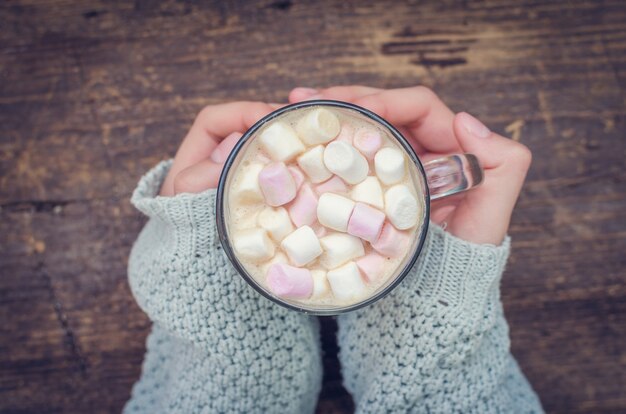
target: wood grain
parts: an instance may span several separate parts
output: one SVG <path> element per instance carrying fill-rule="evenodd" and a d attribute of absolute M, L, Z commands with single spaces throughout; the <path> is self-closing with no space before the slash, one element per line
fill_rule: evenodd
<path fill-rule="evenodd" d="M 455 110 L 468 110 L 493 128 L 531 147 L 535 159 L 510 227 L 514 251 L 503 282 L 503 299 L 511 327 L 512 349 L 549 412 L 617 413 L 626 411 L 626 175 L 625 171 L 626 8 L 622 1 L 436 1 L 420 2 L 332 1 L 132 2 L 23 0 L 0 3 L 0 412 L 119 412 L 139 374 L 149 322 L 135 304 L 125 279 L 129 248 L 145 220 L 129 206 L 128 199 L 138 177 L 159 160 L 171 157 L 197 112 L 206 104 L 241 99 L 284 101 L 291 87 L 358 83 L 390 88 L 424 83 L 433 88 Z M 318 412 L 351 413 L 354 404 L 341 385 L 332 319 L 323 322 L 326 374 Z"/>

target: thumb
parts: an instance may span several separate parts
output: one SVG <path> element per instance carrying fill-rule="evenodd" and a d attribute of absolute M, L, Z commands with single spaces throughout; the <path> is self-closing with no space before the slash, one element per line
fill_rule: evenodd
<path fill-rule="evenodd" d="M 475 118 L 467 113 L 460 113 L 455 116 L 453 123 L 454 133 L 462 150 L 467 153 L 472 153 L 478 158 L 484 170 L 484 182 L 478 187 L 467 192 L 462 202 L 455 212 L 454 234 L 462 238 L 479 243 L 500 243 L 508 228 L 511 214 L 518 197 L 531 160 L 531 153 L 524 145 L 491 132 L 488 128 Z"/>
<path fill-rule="evenodd" d="M 503 167 L 505 169 L 523 171 L 521 178 L 523 179 L 530 163 L 531 159 L 531 154 L 527 147 L 517 142 L 499 135 L 490 131 L 483 123 L 468 113 L 462 112 L 455 115 L 453 126 L 454 132 L 463 151 L 467 153 L 472 153 L 478 157 L 484 169 L 493 169 Z"/>
<path fill-rule="evenodd" d="M 205 159 L 179 172 L 174 178 L 174 194 L 187 193 L 199 193 L 208 189 L 217 187 L 224 163 L 232 150 L 242 135 L 240 132 L 233 132 L 226 137 L 213 151 L 208 159 Z"/>

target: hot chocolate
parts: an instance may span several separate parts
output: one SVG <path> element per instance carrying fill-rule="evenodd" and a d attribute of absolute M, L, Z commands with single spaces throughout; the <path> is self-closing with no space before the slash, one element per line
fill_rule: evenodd
<path fill-rule="evenodd" d="M 407 257 L 413 253 L 416 240 L 420 236 L 425 215 L 425 197 L 417 168 L 404 149 L 384 127 L 355 111 L 322 105 L 290 111 L 270 120 L 257 130 L 231 170 L 225 194 L 225 220 L 229 238 L 238 261 L 260 286 L 281 300 L 312 306 L 344 306 L 359 302 L 373 295 L 396 277 Z"/>

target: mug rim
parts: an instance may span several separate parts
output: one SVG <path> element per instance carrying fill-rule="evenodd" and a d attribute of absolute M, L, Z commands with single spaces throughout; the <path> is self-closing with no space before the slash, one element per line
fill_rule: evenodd
<path fill-rule="evenodd" d="M 403 281 L 415 264 L 422 251 L 429 228 L 430 216 L 430 195 L 424 167 L 406 138 L 392 125 L 382 117 L 367 109 L 351 103 L 334 100 L 311 100 L 287 105 L 272 112 L 260 119 L 245 132 L 236 144 L 225 162 L 219 180 L 216 195 L 216 220 L 218 236 L 223 249 L 231 263 L 241 277 L 253 288 L 264 297 L 279 305 L 292 310 L 311 315 L 324 316 L 330 316 L 342 314 L 366 307 L 388 295 L 392 291 Z M 224 216 L 225 208 L 225 190 L 227 177 L 240 151 L 256 132 L 267 123 L 289 112 L 313 106 L 328 106 L 356 111 L 386 128 L 403 148 L 416 166 L 423 180 L 424 206 L 424 220 L 415 252 L 392 282 L 375 294 L 362 301 L 336 309 L 313 309 L 287 302 L 270 294 L 247 272 L 236 256 L 228 238 L 228 232 Z"/>

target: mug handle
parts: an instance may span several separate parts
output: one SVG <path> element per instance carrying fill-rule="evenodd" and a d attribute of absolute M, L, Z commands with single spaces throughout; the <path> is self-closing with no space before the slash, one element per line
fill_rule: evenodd
<path fill-rule="evenodd" d="M 476 156 L 472 154 L 456 154 L 436 159 L 423 164 L 427 179 L 428 186 L 430 191 L 430 200 L 432 201 L 468 190 L 481 184 L 484 178 L 483 170 Z"/>

